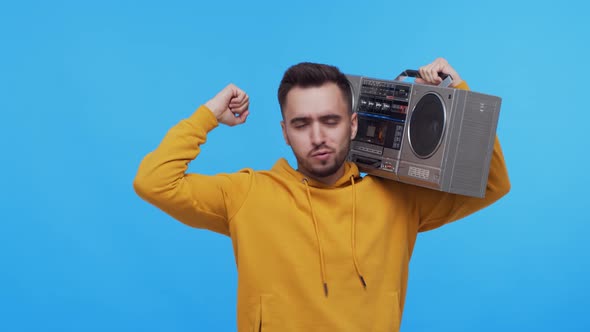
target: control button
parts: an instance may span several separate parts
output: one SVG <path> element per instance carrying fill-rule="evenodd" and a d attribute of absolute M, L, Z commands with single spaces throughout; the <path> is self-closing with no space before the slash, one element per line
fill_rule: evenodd
<path fill-rule="evenodd" d="M 396 89 L 396 95 L 403 98 L 407 98 L 408 96 L 408 92 L 407 88 L 403 87 L 401 89 L 399 86 L 397 91 Z"/>
<path fill-rule="evenodd" d="M 382 167 L 380 167 L 384 170 L 393 172 L 394 171 L 394 167 L 391 163 L 387 162 L 383 162 Z"/>
<path fill-rule="evenodd" d="M 430 172 L 428 169 L 424 169 L 416 167 L 410 166 L 408 174 L 410 176 L 427 180 L 429 178 Z"/>

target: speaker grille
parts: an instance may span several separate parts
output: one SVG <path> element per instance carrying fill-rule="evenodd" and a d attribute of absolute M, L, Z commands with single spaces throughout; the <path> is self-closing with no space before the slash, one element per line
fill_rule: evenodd
<path fill-rule="evenodd" d="M 484 171 L 489 165 L 486 160 L 482 160 L 483 152 L 488 148 L 493 128 L 489 125 L 493 121 L 496 110 L 496 104 L 470 100 L 468 98 L 463 116 L 459 141 L 457 157 L 455 165 L 455 170 L 452 183 L 452 187 L 458 187 L 468 191 L 479 191 L 484 181 L 488 180 Z"/>
<path fill-rule="evenodd" d="M 409 126 L 409 132 L 410 146 L 414 153 L 420 158 L 427 158 L 435 153 L 442 139 L 444 131 L 445 115 L 445 111 L 444 106 L 437 94 L 429 93 L 423 96 L 416 105 L 412 113 Z"/>

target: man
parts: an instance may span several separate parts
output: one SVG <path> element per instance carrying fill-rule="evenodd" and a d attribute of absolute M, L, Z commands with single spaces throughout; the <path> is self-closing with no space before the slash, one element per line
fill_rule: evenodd
<path fill-rule="evenodd" d="M 432 229 L 470 214 L 492 203 L 507 193 L 510 186 L 499 142 L 495 144 L 485 198 L 481 199 L 445 193 L 371 176 L 360 177 L 357 167 L 346 160 L 351 140 L 357 132 L 357 115 L 351 111 L 351 94 L 347 79 L 336 67 L 305 63 L 288 68 L 277 91 L 283 117 L 281 125 L 284 138 L 297 159 L 297 169 L 293 169 L 281 158 L 270 171 L 243 170 L 237 173 L 211 176 L 186 173 L 188 163 L 198 155 L 208 133 L 220 123 L 232 126 L 244 123 L 249 115 L 248 95 L 234 85 L 227 86 L 192 115 L 171 129 L 156 150 L 147 155 L 141 164 L 134 185 L 139 195 L 180 221 L 194 227 L 203 228 L 231 236 L 238 269 L 238 331 L 398 331 L 401 323 L 410 259 L 418 232 Z M 440 83 L 439 72 L 450 74 L 454 79 L 454 88 L 467 89 L 467 85 L 445 59 L 439 59 L 421 68 L 422 83 L 435 84 Z"/>

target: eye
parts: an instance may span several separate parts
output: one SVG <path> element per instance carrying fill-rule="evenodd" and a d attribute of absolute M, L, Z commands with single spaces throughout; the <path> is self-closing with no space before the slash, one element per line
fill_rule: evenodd
<path fill-rule="evenodd" d="M 340 121 L 338 120 L 340 119 L 334 118 L 329 118 L 331 119 L 327 119 L 323 122 L 327 125 L 332 126 L 338 125 Z"/>
<path fill-rule="evenodd" d="M 298 129 L 302 129 L 306 127 L 308 124 L 305 122 L 298 122 L 294 124 L 294 128 Z"/>

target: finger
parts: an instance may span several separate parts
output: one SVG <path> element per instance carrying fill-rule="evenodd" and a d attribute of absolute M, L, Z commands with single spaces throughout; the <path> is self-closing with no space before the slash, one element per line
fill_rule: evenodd
<path fill-rule="evenodd" d="M 440 65 L 436 63 L 435 63 L 430 66 L 431 83 L 433 84 L 437 84 L 441 82 L 442 80 L 439 75 L 440 69 Z"/>
<path fill-rule="evenodd" d="M 432 83 L 434 84 L 438 84 L 442 82 L 442 80 L 440 76 L 439 75 L 439 71 L 436 70 L 432 72 L 432 76 L 433 78 Z"/>
<path fill-rule="evenodd" d="M 442 80 L 438 74 L 438 73 L 451 74 L 452 69 L 447 60 L 443 58 L 437 58 L 433 63 L 433 67 L 434 67 L 437 73 L 437 82 L 442 82 Z"/>
<path fill-rule="evenodd" d="M 249 107 L 249 103 L 245 103 L 245 104 L 239 106 L 235 108 L 231 108 L 232 113 L 240 115 L 244 112 L 248 110 Z"/>
<path fill-rule="evenodd" d="M 438 74 L 437 69 L 435 65 L 429 65 L 428 67 L 428 71 L 429 83 L 434 84 L 436 83 L 438 78 Z"/>
<path fill-rule="evenodd" d="M 414 82 L 420 84 L 427 84 L 427 83 L 424 79 L 420 78 L 415 78 Z"/>
<path fill-rule="evenodd" d="M 419 68 L 419 72 L 422 79 L 422 82 L 423 80 L 425 84 L 426 83 L 428 82 L 428 75 L 426 70 L 426 66 L 423 66 Z"/>
<path fill-rule="evenodd" d="M 228 104 L 240 97 L 240 96 L 244 94 L 242 90 L 232 83 L 231 83 L 226 86 L 226 87 L 222 92 L 226 95 L 228 102 Z"/>
<path fill-rule="evenodd" d="M 232 98 L 230 102 L 230 104 L 233 104 L 238 105 L 242 103 L 244 99 L 244 94 L 240 93 L 236 93 Z"/>
<path fill-rule="evenodd" d="M 421 67 L 420 71 L 422 79 L 424 80 L 426 84 L 430 84 L 433 82 L 432 71 L 431 65 L 428 65 Z"/>
<path fill-rule="evenodd" d="M 438 63 L 439 64 L 435 64 L 432 69 L 433 69 L 433 75 L 435 75 L 434 78 L 435 79 L 437 83 L 442 81 L 442 80 L 439 75 L 439 73 L 444 73 L 444 70 L 445 68 L 442 64 Z"/>
<path fill-rule="evenodd" d="M 249 102 L 249 100 L 247 99 L 241 103 L 238 104 L 238 103 L 230 105 L 230 109 L 234 112 L 240 112 L 240 113 L 244 110 L 248 108 Z"/>
<path fill-rule="evenodd" d="M 234 98 L 235 96 L 236 100 L 240 100 L 240 101 L 244 99 L 247 95 L 243 90 L 237 87 L 235 89 L 235 93 Z"/>
<path fill-rule="evenodd" d="M 438 74 L 442 72 L 442 64 L 439 62 L 435 62 L 427 66 L 428 77 L 428 81 L 429 83 L 434 85 L 439 84 L 442 82 L 442 78 Z"/>
<path fill-rule="evenodd" d="M 231 108 L 235 108 L 239 107 L 243 105 L 249 101 L 249 97 L 245 94 L 244 94 L 234 98 L 230 101 L 230 106 Z"/>
<path fill-rule="evenodd" d="M 249 98 L 248 95 L 244 95 L 244 96 L 234 98 L 230 103 L 230 107 L 239 107 L 249 102 Z"/>
<path fill-rule="evenodd" d="M 438 59 L 434 59 L 436 60 L 432 62 L 432 67 L 438 71 L 440 71 L 445 67 L 447 63 L 445 59 L 441 58 L 437 58 Z"/>
<path fill-rule="evenodd" d="M 238 109 L 241 111 L 247 110 L 249 107 L 249 101 L 247 98 L 242 104 L 238 106 Z"/>

